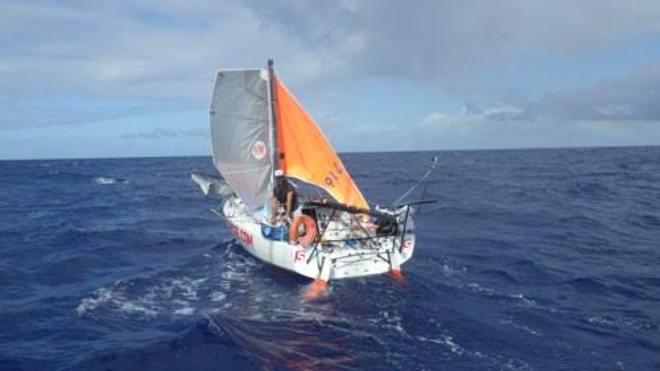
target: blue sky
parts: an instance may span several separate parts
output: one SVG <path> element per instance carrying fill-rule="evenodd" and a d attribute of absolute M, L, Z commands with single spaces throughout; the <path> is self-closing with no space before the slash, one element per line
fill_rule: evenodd
<path fill-rule="evenodd" d="M 660 2 L 654 1 L 469 1 L 418 0 L 409 2 L 344 0 L 206 1 L 0 1 L 0 159 L 209 155 L 208 108 L 216 68 L 262 67 L 270 56 L 275 59 L 276 70 L 315 118 L 339 151 L 368 151 L 634 145 L 660 145 Z"/>

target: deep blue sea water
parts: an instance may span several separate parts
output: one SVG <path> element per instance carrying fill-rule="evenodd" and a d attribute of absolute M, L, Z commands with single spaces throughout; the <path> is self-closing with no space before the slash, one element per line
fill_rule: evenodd
<path fill-rule="evenodd" d="M 625 148 L 441 152 L 438 167 L 429 183 L 427 196 L 439 202 L 423 208 L 416 219 L 418 242 L 414 258 L 403 267 L 407 282 L 400 286 L 384 276 L 334 282 L 326 296 L 314 303 L 302 302 L 300 295 L 308 281 L 259 262 L 242 251 L 210 210 L 216 202 L 203 196 L 187 176 L 190 169 L 213 172 L 210 157 L 0 162 L 0 370 L 203 370 L 236 369 L 565 370 L 660 370 L 660 147 Z M 347 166 L 371 203 L 392 201 L 423 173 L 433 153 L 344 154 Z"/>

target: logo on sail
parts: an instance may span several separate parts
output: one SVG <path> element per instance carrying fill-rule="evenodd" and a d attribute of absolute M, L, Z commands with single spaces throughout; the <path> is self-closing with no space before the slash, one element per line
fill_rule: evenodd
<path fill-rule="evenodd" d="M 251 148 L 251 152 L 254 158 L 258 160 L 260 160 L 264 158 L 266 154 L 266 145 L 263 141 L 259 140 L 258 140 L 253 143 L 253 144 Z"/>

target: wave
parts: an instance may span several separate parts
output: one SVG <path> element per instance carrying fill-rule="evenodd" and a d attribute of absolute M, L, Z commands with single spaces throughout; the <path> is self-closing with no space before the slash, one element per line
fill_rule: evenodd
<path fill-rule="evenodd" d="M 333 319 L 323 321 L 307 320 L 303 318 L 285 317 L 279 320 L 267 319 L 248 319 L 240 317 L 226 316 L 214 316 L 209 318 L 214 326 L 230 336 L 233 341 L 240 346 L 252 361 L 263 369 L 282 369 L 295 370 L 328 369 L 338 370 L 358 369 L 355 365 L 359 361 L 363 361 L 370 356 L 376 356 L 375 352 L 366 352 L 362 349 L 379 346 L 377 340 L 349 329 L 340 321 Z M 356 347 L 360 342 L 363 347 Z"/>
<path fill-rule="evenodd" d="M 257 368 L 322 369 L 619 369 L 657 369 L 660 329 L 656 308 L 660 298 L 660 278 L 653 264 L 657 259 L 659 180 L 656 168 L 660 147 L 648 152 L 638 150 L 593 150 L 589 156 L 573 151 L 449 152 L 428 184 L 427 197 L 440 199 L 414 216 L 420 245 L 410 263 L 404 267 L 407 285 L 395 286 L 386 275 L 333 282 L 321 301 L 304 304 L 299 295 L 309 281 L 261 263 L 230 240 L 230 235 L 206 209 L 217 205 L 204 199 L 186 175 L 191 167 L 214 169 L 209 158 L 55 161 L 47 168 L 28 163 L 1 162 L 4 191 L 0 204 L 4 217 L 0 221 L 0 271 L 5 279 L 0 280 L 0 344 L 0 368 L 97 370 Z M 347 162 L 370 201 L 393 200 L 425 172 L 427 154 L 390 154 L 373 158 L 362 154 Z M 631 164 L 624 173 L 615 166 L 620 161 Z M 33 356 L 45 364 L 26 361 Z"/>
<path fill-rule="evenodd" d="M 194 314 L 196 310 L 196 303 L 200 300 L 199 296 L 200 286 L 208 279 L 204 278 L 195 279 L 187 277 L 182 278 L 166 279 L 154 285 L 141 285 L 139 279 L 125 281 L 119 280 L 110 287 L 97 289 L 92 296 L 82 299 L 76 309 L 77 316 L 95 318 L 97 313 L 113 315 L 113 313 L 138 319 L 150 318 L 158 316 L 168 315 L 188 316 Z"/>
<path fill-rule="evenodd" d="M 254 365 L 249 361 L 239 347 L 230 338 L 207 319 L 203 319 L 178 334 L 175 339 L 151 340 L 143 343 L 139 346 L 125 346 L 121 348 L 115 348 L 101 353 L 97 352 L 87 356 L 66 369 L 93 371 L 120 370 L 166 370 L 170 369 L 209 370 L 215 370 L 223 368 L 244 370 L 254 369 Z M 36 369 L 47 369 L 52 367 L 33 368 Z M 0 363 L 0 369 L 4 364 Z"/>
<path fill-rule="evenodd" d="M 188 263 L 193 267 L 188 270 L 184 264 L 180 272 L 164 272 L 155 276 L 116 280 L 111 286 L 96 289 L 93 294 L 81 300 L 74 311 L 82 318 L 100 318 L 106 316 L 112 318 L 117 316 L 143 320 L 157 317 L 166 318 L 195 315 L 201 313 L 214 313 L 221 309 L 226 310 L 232 307 L 232 303 L 243 302 L 241 299 L 258 283 L 264 285 L 270 283 L 258 280 L 255 274 L 263 265 L 232 242 L 216 245 L 226 250 L 213 253 L 206 253 Z M 205 269 L 199 269 L 199 261 L 204 262 Z"/>
<path fill-rule="evenodd" d="M 128 180 L 123 178 L 115 177 L 99 176 L 94 178 L 94 182 L 101 185 L 120 184 L 127 184 Z"/>
<path fill-rule="evenodd" d="M 496 290 L 492 288 L 482 286 L 475 282 L 466 285 L 464 286 L 474 293 L 485 297 L 503 301 L 510 302 L 516 305 L 520 305 L 524 307 L 537 307 L 538 305 L 536 301 L 526 296 L 521 293 L 515 294 L 511 294 L 501 293 Z"/>
<path fill-rule="evenodd" d="M 534 368 L 526 362 L 520 359 L 507 357 L 494 353 L 477 350 L 471 350 L 458 343 L 454 335 L 444 332 L 435 337 L 415 336 L 415 339 L 423 343 L 430 343 L 439 345 L 448 350 L 451 354 L 460 358 L 466 358 L 471 360 L 469 369 L 475 368 L 480 369 L 497 369 L 520 370 L 531 370 Z M 474 367 L 477 365 L 481 365 L 481 367 Z"/>
<path fill-rule="evenodd" d="M 643 331 L 656 332 L 660 329 L 659 325 L 645 318 L 616 317 L 608 316 L 594 315 L 586 318 L 585 321 L 594 325 L 606 328 L 615 329 L 627 329 L 637 331 Z"/>
<path fill-rule="evenodd" d="M 607 294 L 608 290 L 607 285 L 603 284 L 600 280 L 594 277 L 580 277 L 565 281 L 561 284 L 567 285 L 580 292 L 587 294 L 598 295 L 602 295 Z"/>

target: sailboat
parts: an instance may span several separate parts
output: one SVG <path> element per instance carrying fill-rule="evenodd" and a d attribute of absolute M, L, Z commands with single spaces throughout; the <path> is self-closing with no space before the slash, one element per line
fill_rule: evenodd
<path fill-rule="evenodd" d="M 312 279 L 315 285 L 322 288 L 331 280 L 389 273 L 400 278 L 402 265 L 412 257 L 415 247 L 412 205 L 390 207 L 370 206 L 341 160 L 319 127 L 274 71 L 273 62 L 269 60 L 266 68 L 218 70 L 210 110 L 210 120 L 213 162 L 222 178 L 194 172 L 190 175 L 205 194 L 217 193 L 223 198 L 218 208 L 212 210 L 227 226 L 229 230 L 246 251 L 262 261 Z M 272 196 L 276 174 L 302 185 L 296 188 L 301 201 L 296 215 L 291 222 L 282 217 L 274 225 L 265 211 Z M 312 191 L 303 193 L 302 184 Z"/>

